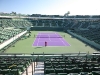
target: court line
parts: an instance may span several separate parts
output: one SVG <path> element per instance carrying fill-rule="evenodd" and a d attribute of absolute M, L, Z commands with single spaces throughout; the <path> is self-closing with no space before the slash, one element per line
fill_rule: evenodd
<path fill-rule="evenodd" d="M 38 43 L 40 38 L 38 38 L 36 37 L 32 45 L 33 47 L 34 45 L 34 44 L 36 41 L 37 38 L 37 42 L 36 44 L 38 47 Z M 38 32 L 37 37 L 39 34 Z"/>
<path fill-rule="evenodd" d="M 39 39 L 38 37 L 37 47 L 39 43 L 39 41 L 40 37 Z"/>
<path fill-rule="evenodd" d="M 47 34 L 38 34 L 41 35 L 49 35 Z M 55 35 L 53 34 L 48 34 L 51 35 Z"/>
<path fill-rule="evenodd" d="M 45 34 L 39 33 L 40 37 L 42 35 L 48 35 L 49 37 L 50 42 L 51 41 L 50 36 L 49 34 Z M 39 42 L 40 42 L 40 41 L 39 40 Z"/>
<path fill-rule="evenodd" d="M 66 45 L 67 46 L 45 46 L 48 47 L 70 47 Z M 46 47 L 44 46 L 32 46 L 35 47 Z"/>
<path fill-rule="evenodd" d="M 66 43 L 70 46 L 71 46 L 68 42 Z M 60 34 L 56 33 L 54 34 L 58 35 Z M 66 41 L 63 37 L 61 38 Z"/>
<path fill-rule="evenodd" d="M 39 37 L 38 39 L 37 46 L 38 46 L 39 41 Z"/>
<path fill-rule="evenodd" d="M 58 42 L 60 41 L 46 41 L 49 42 Z M 41 42 L 45 42 L 43 41 L 38 41 Z M 62 42 L 60 42 L 60 43 L 61 43 Z"/>
<path fill-rule="evenodd" d="M 48 47 L 64 47 L 69 45 L 70 46 L 69 43 L 67 43 L 68 45 L 66 45 L 63 40 L 61 40 L 61 38 L 59 38 L 61 40 L 61 42 L 63 42 L 64 46 L 48 46 Z M 39 42 L 42 42 L 42 41 L 39 41 L 40 40 L 40 38 L 35 38 L 35 41 L 36 41 L 36 39 L 38 40 L 38 42 L 37 42 L 37 47 L 44 47 L 44 46 L 38 46 Z M 56 34 L 57 36 L 60 36 L 57 33 L 54 33 L 49 35 L 53 35 Z M 57 42 L 57 41 L 48 41 L 48 42 Z M 38 33 L 38 35 L 42 35 L 41 33 Z M 34 46 L 33 44 L 32 45 L 33 47 L 36 47 L 36 46 Z M 63 36 L 62 39 L 64 39 Z M 49 40 L 52 40 L 49 38 Z M 48 35 L 50 37 L 50 36 Z M 66 41 L 66 40 L 65 40 Z M 44 42 L 44 41 L 43 42 Z"/>
<path fill-rule="evenodd" d="M 65 42 L 60 39 L 62 38 L 59 38 L 64 45 L 66 46 L 66 44 L 64 43 Z M 58 36 L 56 32 L 55 34 Z"/>
<path fill-rule="evenodd" d="M 39 34 L 51 34 L 55 32 L 41 32 L 43 33 L 39 32 Z"/>
<path fill-rule="evenodd" d="M 62 38 L 59 38 L 63 43 L 66 47 L 66 44 L 64 43 L 65 42 L 60 39 Z"/>
<path fill-rule="evenodd" d="M 49 42 L 60 42 L 58 41 L 46 41 Z M 38 41 L 41 42 L 45 42 L 43 41 Z"/>
<path fill-rule="evenodd" d="M 34 44 L 37 38 L 35 38 L 32 44 L 33 47 L 34 45 Z M 38 36 L 38 33 L 37 34 Z"/>
<path fill-rule="evenodd" d="M 60 40 L 64 45 L 65 46 L 67 45 L 64 43 L 65 42 L 60 39 L 62 38 L 59 38 Z M 49 40 L 51 41 L 49 34 L 48 37 L 49 35 Z M 51 34 L 53 35 L 56 34 L 58 36 L 56 33 Z M 39 40 L 39 42 L 40 42 L 40 41 Z"/>
<path fill-rule="evenodd" d="M 49 35 L 49 40 L 51 41 L 49 34 L 48 37 Z"/>

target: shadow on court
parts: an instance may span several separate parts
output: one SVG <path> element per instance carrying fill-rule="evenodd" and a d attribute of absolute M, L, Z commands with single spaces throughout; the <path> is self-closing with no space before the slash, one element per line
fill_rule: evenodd
<path fill-rule="evenodd" d="M 44 48 L 42 47 L 35 47 L 35 49 L 40 48 Z"/>

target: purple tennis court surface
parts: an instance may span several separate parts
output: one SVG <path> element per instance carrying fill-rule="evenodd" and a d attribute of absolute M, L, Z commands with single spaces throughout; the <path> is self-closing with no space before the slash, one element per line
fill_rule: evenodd
<path fill-rule="evenodd" d="M 45 44 L 45 40 L 47 42 L 47 46 L 69 46 L 71 45 L 67 43 L 63 38 L 64 37 L 62 37 L 57 33 L 39 33 L 36 38 L 34 42 L 33 46 L 44 46 Z M 56 38 L 57 37 L 61 37 L 60 38 Z M 56 37 L 54 38 L 52 37 Z M 40 37 L 40 38 L 39 39 L 39 37 Z M 41 37 L 42 37 L 42 38 L 41 39 Z M 43 39 L 43 37 L 44 37 L 44 38 Z M 46 37 L 47 37 L 47 38 L 46 39 Z"/>

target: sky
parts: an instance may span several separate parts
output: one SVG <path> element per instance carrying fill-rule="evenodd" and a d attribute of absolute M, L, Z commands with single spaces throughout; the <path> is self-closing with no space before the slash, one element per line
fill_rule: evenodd
<path fill-rule="evenodd" d="M 100 15 L 100 0 L 0 0 L 0 12 L 11 13 L 12 11 L 23 14 L 35 14 L 50 15 L 63 15 L 69 11 L 70 11 L 70 15 Z"/>

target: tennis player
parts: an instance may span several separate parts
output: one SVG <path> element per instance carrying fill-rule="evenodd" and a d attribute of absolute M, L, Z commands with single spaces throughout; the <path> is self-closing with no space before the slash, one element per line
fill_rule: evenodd
<path fill-rule="evenodd" d="M 45 42 L 45 48 L 47 46 L 47 42 Z"/>

